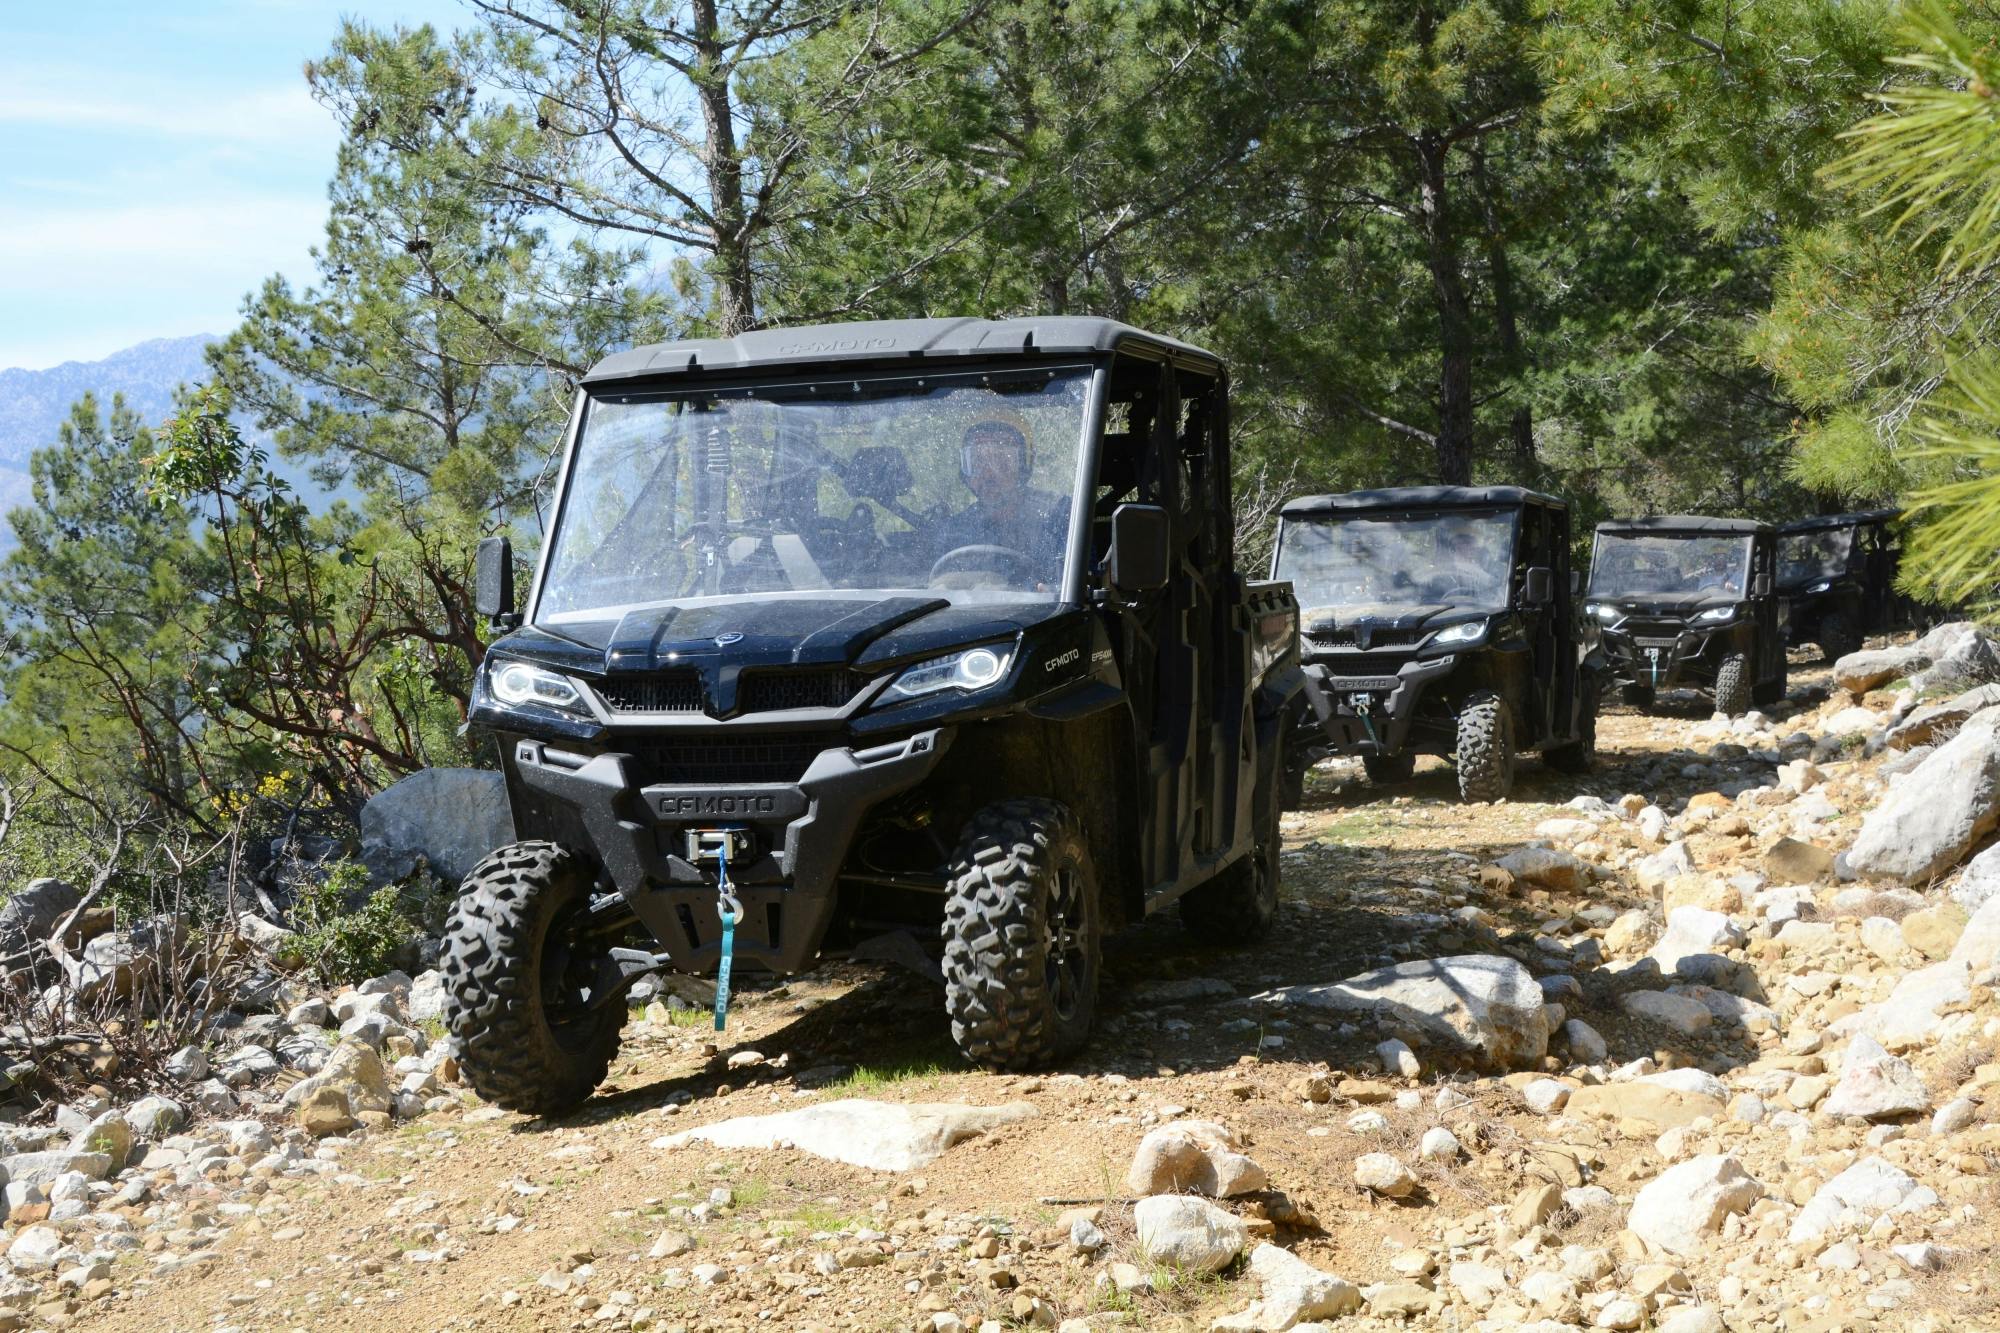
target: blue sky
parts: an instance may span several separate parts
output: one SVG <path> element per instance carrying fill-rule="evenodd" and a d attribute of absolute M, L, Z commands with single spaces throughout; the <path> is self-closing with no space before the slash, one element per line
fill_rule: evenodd
<path fill-rule="evenodd" d="M 300 66 L 327 48 L 344 17 L 388 25 L 465 26 L 467 14 L 456 0 L 73 0 L 64 3 L 0 0 L 0 367 L 42 368 L 71 360 L 94 360 L 147 338 L 227 332 L 244 295 L 275 271 L 301 281 L 310 275 L 309 249 L 320 236 L 338 135 L 330 116 L 308 97 Z"/>

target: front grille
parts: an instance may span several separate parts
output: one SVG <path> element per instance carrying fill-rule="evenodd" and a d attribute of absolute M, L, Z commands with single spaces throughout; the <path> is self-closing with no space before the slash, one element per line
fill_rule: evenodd
<path fill-rule="evenodd" d="M 842 668 L 745 672 L 739 683 L 739 711 L 753 713 L 802 709 L 826 709 L 844 707 L 866 683 L 867 676 Z"/>
<path fill-rule="evenodd" d="M 607 707 L 618 713 L 649 712 L 701 712 L 704 704 L 704 692 L 699 674 L 692 670 L 677 670 L 650 676 L 613 679 L 600 683 L 597 688 Z"/>
<path fill-rule="evenodd" d="M 713 737 L 634 748 L 633 754 L 645 784 L 690 785 L 741 783 L 790 783 L 798 781 L 822 748 L 817 742 L 763 737 Z"/>
<path fill-rule="evenodd" d="M 1329 674 L 1336 677 L 1386 677 L 1396 675 L 1406 658 L 1400 654 L 1348 653 L 1314 654 L 1312 664 L 1324 667 Z"/>
<path fill-rule="evenodd" d="M 1422 641 L 1427 632 L 1419 629 L 1385 629 L 1373 631 L 1369 637 L 1369 646 L 1376 649 L 1414 646 Z M 1308 632 L 1306 637 L 1316 649 L 1356 648 L 1361 647 L 1357 631 L 1351 628 Z"/>

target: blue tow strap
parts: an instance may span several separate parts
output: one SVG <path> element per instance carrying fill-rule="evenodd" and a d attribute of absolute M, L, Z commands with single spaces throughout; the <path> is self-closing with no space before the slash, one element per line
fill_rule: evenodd
<path fill-rule="evenodd" d="M 731 891 L 727 860 L 727 840 L 719 849 L 718 912 L 722 926 L 719 967 L 714 1008 L 714 1031 L 721 1032 L 725 1030 L 728 1006 L 733 953 L 733 930 L 743 915 L 742 906 Z"/>

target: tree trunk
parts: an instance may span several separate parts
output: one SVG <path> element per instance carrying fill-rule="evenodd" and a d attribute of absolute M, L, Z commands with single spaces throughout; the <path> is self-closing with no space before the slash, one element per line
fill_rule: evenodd
<path fill-rule="evenodd" d="M 1474 346 L 1471 311 L 1461 267 L 1458 237 L 1448 210 L 1446 168 L 1450 146 L 1434 131 L 1419 135 L 1416 142 L 1420 173 L 1420 213 L 1439 324 L 1440 357 L 1436 459 L 1438 481 L 1449 486 L 1470 483 L 1473 440 L 1472 362 Z"/>
<path fill-rule="evenodd" d="M 1475 150 L 1472 160 L 1474 182 L 1480 198 L 1484 223 L 1483 242 L 1492 284 L 1498 333 L 1504 369 L 1510 376 L 1519 376 L 1528 368 L 1528 360 L 1519 332 L 1511 265 L 1482 152 Z M 1535 450 L 1532 407 L 1523 400 L 1511 412 L 1510 429 L 1517 481 L 1532 485 L 1539 471 Z"/>
<path fill-rule="evenodd" d="M 751 233 L 745 205 L 742 156 L 735 137 L 728 67 L 723 62 L 723 44 L 715 0 L 693 0 L 691 5 L 694 43 L 701 56 L 693 80 L 704 123 L 703 166 L 707 177 L 714 228 L 714 261 L 718 284 L 718 333 L 729 338 L 756 327 L 757 320 L 751 261 Z"/>

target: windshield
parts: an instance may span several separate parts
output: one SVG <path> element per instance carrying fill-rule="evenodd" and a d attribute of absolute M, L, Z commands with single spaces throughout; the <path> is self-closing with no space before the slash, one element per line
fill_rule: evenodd
<path fill-rule="evenodd" d="M 1497 611 L 1507 606 L 1515 519 L 1513 511 L 1462 511 L 1449 513 L 1285 518 L 1275 575 L 1293 582 L 1302 607 L 1331 608 L 1446 606 Z"/>
<path fill-rule="evenodd" d="M 561 623 L 691 598 L 825 590 L 922 591 L 955 601 L 1054 600 L 1060 595 L 1085 416 L 1087 366 L 837 381 L 665 394 L 593 395 L 584 414 L 535 612 L 537 622 Z"/>
<path fill-rule="evenodd" d="M 1779 585 L 1788 587 L 1845 573 L 1855 529 L 1843 527 L 1781 535 L 1779 539 Z"/>
<path fill-rule="evenodd" d="M 1669 534 L 1661 533 L 1599 533 L 1587 592 L 1598 596 L 1723 593 L 1740 596 L 1745 586 L 1752 541 L 1748 535 Z"/>

